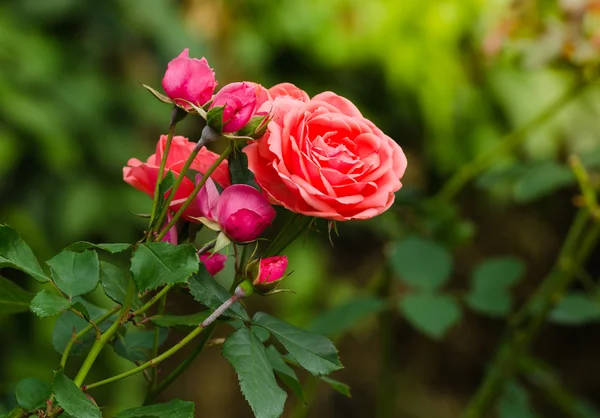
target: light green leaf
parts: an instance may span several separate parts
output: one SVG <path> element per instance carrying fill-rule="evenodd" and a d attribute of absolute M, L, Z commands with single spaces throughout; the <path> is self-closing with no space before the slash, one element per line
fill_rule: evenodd
<path fill-rule="evenodd" d="M 266 350 L 267 357 L 271 365 L 277 376 L 285 385 L 291 389 L 303 404 L 307 404 L 302 386 L 294 370 L 283 360 L 281 355 L 274 346 L 269 346 Z"/>
<path fill-rule="evenodd" d="M 31 378 L 26 378 L 19 381 L 16 386 L 15 391 L 16 400 L 19 405 L 28 410 L 32 410 L 38 408 L 45 407 L 45 401 L 49 399 L 52 393 L 52 386 L 47 382 L 39 379 Z"/>
<path fill-rule="evenodd" d="M 77 386 L 74 382 L 65 376 L 62 370 L 54 373 L 53 391 L 58 404 L 69 414 L 79 418 L 102 418 L 102 415 L 99 409 Z"/>
<path fill-rule="evenodd" d="M 548 317 L 552 322 L 564 325 L 583 325 L 587 323 L 600 321 L 600 301 L 582 292 L 573 292 L 563 296 Z"/>
<path fill-rule="evenodd" d="M 96 244 L 84 241 L 80 241 L 75 243 L 74 243 L 65 248 L 65 250 L 76 252 L 81 252 L 90 249 L 100 249 L 108 252 L 112 254 L 119 253 L 127 250 L 131 248 L 131 244 L 123 243 Z"/>
<path fill-rule="evenodd" d="M 6 415 L 0 415 L 3 418 L 22 418 L 26 412 L 27 411 L 20 406 L 17 406 L 11 411 Z"/>
<path fill-rule="evenodd" d="M 360 297 L 332 308 L 319 316 L 309 327 L 310 331 L 332 337 L 338 336 L 347 330 L 351 328 L 362 319 L 376 314 L 385 308 L 385 301 L 374 297 Z"/>
<path fill-rule="evenodd" d="M 449 252 L 437 243 L 414 236 L 402 240 L 397 243 L 390 258 L 391 265 L 396 275 L 404 282 L 417 288 L 428 290 L 438 289 L 446 283 L 450 277 L 452 266 L 452 258 Z"/>
<path fill-rule="evenodd" d="M 298 364 L 314 375 L 323 375 L 342 368 L 338 355 L 337 350 L 331 341 L 322 335 L 312 333 L 295 327 L 285 322 L 271 316 L 265 313 L 259 312 L 253 317 L 253 323 L 257 324 L 267 329 L 284 347 L 294 358 Z"/>
<path fill-rule="evenodd" d="M 92 292 L 96 287 L 100 278 L 100 271 L 98 255 L 93 251 L 88 250 L 81 253 L 69 251 L 63 251 L 47 262 L 51 269 L 52 277 L 58 288 L 70 298 Z"/>
<path fill-rule="evenodd" d="M 341 394 L 349 398 L 351 398 L 350 386 L 334 379 L 332 379 L 326 376 L 322 376 L 321 379 L 322 380 L 327 383 L 335 390 Z"/>
<path fill-rule="evenodd" d="M 229 336 L 223 346 L 222 354 L 229 362 L 237 373 L 241 390 L 249 404 L 256 418 L 277 418 L 282 415 L 287 394 L 278 386 L 274 376 L 272 367 L 268 359 L 264 345 L 258 340 L 252 331 L 247 328 L 241 328 Z"/>
<path fill-rule="evenodd" d="M 42 289 L 31 301 L 30 310 L 40 318 L 44 318 L 56 315 L 72 306 L 74 302 L 54 293 L 53 293 L 46 289 Z"/>
<path fill-rule="evenodd" d="M 182 326 L 199 326 L 211 313 L 210 309 L 193 314 L 187 315 L 155 315 L 149 319 L 156 325 L 160 327 L 167 328 Z"/>
<path fill-rule="evenodd" d="M 179 400 L 173 400 L 167 403 L 151 405 L 128 409 L 117 414 L 114 418 L 194 418 L 194 403 L 192 402 Z"/>
<path fill-rule="evenodd" d="M 466 297 L 467 304 L 473 309 L 478 312 L 492 316 L 504 316 L 510 311 L 512 303 L 511 297 L 508 291 L 509 287 L 515 284 L 522 278 L 525 268 L 524 264 L 518 259 L 511 257 L 503 257 L 484 261 L 476 268 L 473 274 L 471 290 Z"/>
<path fill-rule="evenodd" d="M 40 282 L 48 282 L 48 278 L 41 268 L 37 259 L 30 248 L 21 238 L 15 229 L 7 225 L 0 225 L 0 267 L 11 267 L 22 271 Z"/>
<path fill-rule="evenodd" d="M 30 303 L 33 297 L 31 293 L 26 291 L 13 282 L 0 276 L 0 316 L 18 313 L 28 311 Z"/>
<path fill-rule="evenodd" d="M 399 304 L 399 308 L 409 323 L 430 337 L 437 340 L 441 339 L 452 326 L 459 322 L 461 315 L 461 311 L 459 306 L 451 296 L 442 294 L 415 293 L 411 293 L 402 298 Z"/>
<path fill-rule="evenodd" d="M 149 350 L 152 349 L 154 342 L 154 331 L 148 331 L 144 330 L 140 331 L 133 327 L 129 327 L 124 335 L 118 333 L 114 343 L 115 352 L 120 356 L 131 361 L 136 362 L 146 361 L 149 360 Z M 165 341 L 168 335 L 169 331 L 168 329 L 160 329 L 159 334 L 159 346 Z"/>
<path fill-rule="evenodd" d="M 537 418 L 538 416 L 534 411 L 530 402 L 529 397 L 525 389 L 520 384 L 513 380 L 508 382 L 505 387 L 503 394 L 498 404 L 498 412 L 499 418 Z"/>
<path fill-rule="evenodd" d="M 138 290 L 143 291 L 153 289 L 163 285 L 170 284 L 183 283 L 194 273 L 198 272 L 199 258 L 193 245 L 189 244 L 179 245 L 176 246 L 166 242 L 150 242 L 152 243 L 139 244 L 133 255 L 131 262 L 131 271 L 133 279 L 137 286 Z"/>
<path fill-rule="evenodd" d="M 226 290 L 209 274 L 204 265 L 201 265 L 198 273 L 190 278 L 189 283 L 190 292 L 196 300 L 209 308 L 213 310 L 221 305 L 232 296 L 227 290 Z M 225 311 L 224 315 L 231 317 L 238 317 L 246 321 L 250 320 L 248 314 L 239 301 L 232 305 L 232 307 Z"/>
<path fill-rule="evenodd" d="M 559 189 L 575 182 L 574 176 L 571 169 L 554 161 L 547 160 L 533 165 L 524 173 L 522 178 L 515 184 L 513 192 L 515 201 L 519 203 L 529 203 L 550 194 Z"/>
<path fill-rule="evenodd" d="M 115 302 L 122 305 L 124 304 L 130 278 L 128 276 L 123 270 L 114 265 L 107 262 L 101 261 L 100 264 L 100 281 L 106 295 Z M 134 310 L 139 308 L 143 305 L 137 294 L 135 294 L 131 303 L 131 306 Z"/>

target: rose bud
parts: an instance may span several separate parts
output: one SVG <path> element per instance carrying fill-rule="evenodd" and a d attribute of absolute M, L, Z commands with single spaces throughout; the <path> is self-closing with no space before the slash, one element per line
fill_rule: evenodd
<path fill-rule="evenodd" d="M 196 199 L 201 217 L 205 218 L 212 221 L 216 221 L 216 211 L 219 198 L 219 193 L 213 180 L 209 177 L 198 193 Z M 195 183 L 197 184 L 202 180 L 202 175 L 197 174 Z"/>
<path fill-rule="evenodd" d="M 225 267 L 225 263 L 227 258 L 225 255 L 218 253 L 212 253 L 208 252 L 200 255 L 200 259 L 205 266 L 210 275 L 213 276 L 220 272 Z"/>
<path fill-rule="evenodd" d="M 210 68 L 206 59 L 189 58 L 188 54 L 189 50 L 186 48 L 179 56 L 170 61 L 162 81 L 163 88 L 167 95 L 178 105 L 188 109 L 192 107 L 184 101 L 190 102 L 197 106 L 201 106 L 207 103 L 211 98 L 217 84 L 213 70 Z"/>
<path fill-rule="evenodd" d="M 227 85 L 220 90 L 215 96 L 211 105 L 211 108 L 223 106 L 222 123 L 222 132 L 229 133 L 237 131 L 246 125 L 253 115 L 257 104 L 256 87 L 248 83 L 242 82 L 236 82 Z"/>
<path fill-rule="evenodd" d="M 222 231 L 233 241 L 239 243 L 250 242 L 256 240 L 273 220 L 276 213 L 274 209 L 265 197 L 256 189 L 248 185 L 237 184 L 226 188 L 219 197 L 216 213 L 217 217 L 217 221 L 220 226 Z"/>
<path fill-rule="evenodd" d="M 163 242 L 167 242 L 171 244 L 176 245 L 178 244 L 178 239 L 177 222 L 176 224 L 172 226 L 162 240 Z M 171 220 L 172 218 L 171 213 L 167 212 L 167 217 L 163 226 L 163 227 L 167 225 Z"/>
<path fill-rule="evenodd" d="M 288 265 L 288 258 L 285 256 L 275 256 L 259 260 L 257 272 L 255 270 L 253 285 L 259 293 L 264 293 L 273 290 L 285 276 L 285 272 Z"/>

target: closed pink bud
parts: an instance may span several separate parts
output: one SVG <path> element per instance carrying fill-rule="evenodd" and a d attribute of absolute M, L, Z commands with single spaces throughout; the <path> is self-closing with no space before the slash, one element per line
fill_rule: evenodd
<path fill-rule="evenodd" d="M 206 59 L 189 58 L 188 54 L 189 50 L 186 48 L 179 56 L 170 61 L 162 81 L 163 88 L 169 98 L 175 101 L 175 103 L 187 109 L 191 107 L 186 101 L 190 102 L 197 106 L 201 106 L 207 103 L 211 98 L 217 84 L 213 70 L 210 68 Z"/>
<path fill-rule="evenodd" d="M 224 106 L 223 113 L 223 132 L 229 133 L 237 131 L 246 125 L 253 115 L 257 104 L 257 90 L 254 84 L 242 82 L 236 82 L 227 85 L 220 90 L 215 96 L 211 107 L 220 106 Z"/>
<path fill-rule="evenodd" d="M 265 197 L 257 190 L 250 186 L 241 184 L 237 184 L 226 188 L 220 196 L 217 207 L 217 220 L 222 230 L 232 241 L 240 243 L 248 242 L 256 240 L 273 220 L 276 213 L 274 209 Z"/>
<path fill-rule="evenodd" d="M 256 286 L 273 284 L 283 278 L 288 265 L 288 258 L 285 256 L 276 256 L 263 259 L 260 260 L 258 274 L 253 283 Z"/>
<path fill-rule="evenodd" d="M 171 227 L 167 233 L 162 239 L 163 242 L 167 242 L 177 246 L 178 242 L 178 237 L 177 224 L 176 224 Z M 167 216 L 164 227 L 165 226 L 171 221 L 172 217 L 170 213 L 168 211 Z"/>
<path fill-rule="evenodd" d="M 210 275 L 213 276 L 220 272 L 225 267 L 225 263 L 227 258 L 225 255 L 218 253 L 212 253 L 208 252 L 200 255 L 200 259 L 205 266 Z"/>
<path fill-rule="evenodd" d="M 209 177 L 199 192 L 196 199 L 201 217 L 207 218 L 212 221 L 216 221 L 216 210 L 219 198 L 219 193 L 212 179 Z M 198 174 L 196 177 L 196 185 L 202 179 L 202 175 Z"/>

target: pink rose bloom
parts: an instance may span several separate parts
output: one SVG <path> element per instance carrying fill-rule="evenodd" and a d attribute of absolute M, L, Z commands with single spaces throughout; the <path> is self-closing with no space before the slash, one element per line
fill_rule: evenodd
<path fill-rule="evenodd" d="M 145 163 L 135 158 L 129 160 L 127 166 L 123 168 L 123 175 L 124 181 L 153 198 L 160 164 L 167 138 L 163 134 L 157 144 L 156 153 L 151 155 Z M 174 136 L 171 145 L 165 168 L 165 173 L 170 170 L 177 178 L 185 162 L 194 149 L 195 143 L 190 142 L 184 136 Z M 219 155 L 214 153 L 203 147 L 195 158 L 190 168 L 201 173 L 206 172 L 213 163 L 218 159 Z M 171 211 L 177 211 L 194 189 L 194 183 L 189 178 L 185 177 L 180 185 L 170 206 Z M 231 183 L 227 161 L 223 161 L 213 173 L 211 177 L 223 187 L 228 187 Z M 191 203 L 182 216 L 190 221 L 192 217 L 201 216 L 197 205 Z"/>
<path fill-rule="evenodd" d="M 224 106 L 223 113 L 223 132 L 229 133 L 237 131 L 246 125 L 253 115 L 255 110 L 257 101 L 256 88 L 249 83 L 241 82 L 237 82 L 226 85 L 215 95 L 211 108 L 217 106 Z"/>
<path fill-rule="evenodd" d="M 200 259 L 205 266 L 210 275 L 213 276 L 220 272 L 225 267 L 225 263 L 227 258 L 225 255 L 218 253 L 213 253 L 207 252 L 207 253 L 200 255 Z"/>
<path fill-rule="evenodd" d="M 284 84 L 269 90 L 269 95 L 282 94 L 261 106 L 261 110 L 268 106 L 273 107 L 273 120 L 269 123 L 267 134 L 243 148 L 248 157 L 249 168 L 254 174 L 257 182 L 273 203 L 279 204 L 296 213 L 334 220 L 369 219 L 382 213 L 392 205 L 395 193 L 403 186 L 400 181 L 408 164 L 401 147 L 364 117 L 350 101 L 331 92 L 320 93 L 308 101 L 301 91 Z"/>
<path fill-rule="evenodd" d="M 264 196 L 260 192 L 248 185 L 237 184 L 226 188 L 220 196 L 218 202 L 216 210 L 216 219 L 221 229 L 232 241 L 240 243 L 248 242 L 256 240 L 273 220 L 276 214 L 274 209 Z"/>
<path fill-rule="evenodd" d="M 288 265 L 288 258 L 285 256 L 275 256 L 262 259 L 260 260 L 258 274 L 253 283 L 254 285 L 269 284 L 276 282 L 283 278 Z"/>
<path fill-rule="evenodd" d="M 182 100 L 188 101 L 197 106 L 202 106 L 210 100 L 217 84 L 213 70 L 210 68 L 206 59 L 189 58 L 188 54 L 189 50 L 186 48 L 179 56 L 170 61 L 162 81 L 162 86 L 168 97 L 175 101 L 175 103 L 187 109 L 192 107 Z"/>

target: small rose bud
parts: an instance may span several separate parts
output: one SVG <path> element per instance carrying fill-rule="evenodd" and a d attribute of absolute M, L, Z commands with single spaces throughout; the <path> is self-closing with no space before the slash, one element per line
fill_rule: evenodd
<path fill-rule="evenodd" d="M 163 88 L 169 98 L 171 98 L 177 104 L 187 109 L 192 108 L 186 101 L 190 102 L 197 106 L 201 106 L 207 103 L 211 98 L 217 84 L 213 70 L 210 68 L 206 59 L 189 58 L 188 54 L 189 50 L 186 48 L 179 56 L 170 61 L 162 81 Z"/>
<path fill-rule="evenodd" d="M 258 270 L 255 271 L 253 284 L 259 293 L 264 293 L 273 290 L 285 276 L 285 272 L 288 265 L 288 258 L 285 256 L 275 256 L 263 259 L 262 258 L 258 264 Z"/>
<path fill-rule="evenodd" d="M 217 209 L 217 220 L 222 230 L 232 241 L 240 243 L 250 242 L 256 240 L 273 220 L 276 213 L 274 209 L 265 197 L 256 189 L 247 185 L 237 184 L 226 188 L 219 198 Z"/>
<path fill-rule="evenodd" d="M 219 198 L 219 193 L 213 180 L 209 177 L 198 193 L 196 200 L 201 216 L 212 221 L 216 221 L 216 211 Z M 201 181 L 202 175 L 198 174 L 195 179 L 197 184 Z"/>
<path fill-rule="evenodd" d="M 222 132 L 229 133 L 237 131 L 246 125 L 253 115 L 255 110 L 257 101 L 256 92 L 256 88 L 248 83 L 242 82 L 236 82 L 227 85 L 220 90 L 215 96 L 210 108 L 223 106 L 222 123 L 223 121 Z"/>
<path fill-rule="evenodd" d="M 225 255 L 218 253 L 212 253 L 208 252 L 200 255 L 200 259 L 205 266 L 210 275 L 213 276 L 220 272 L 225 267 L 225 263 L 227 258 Z"/>

